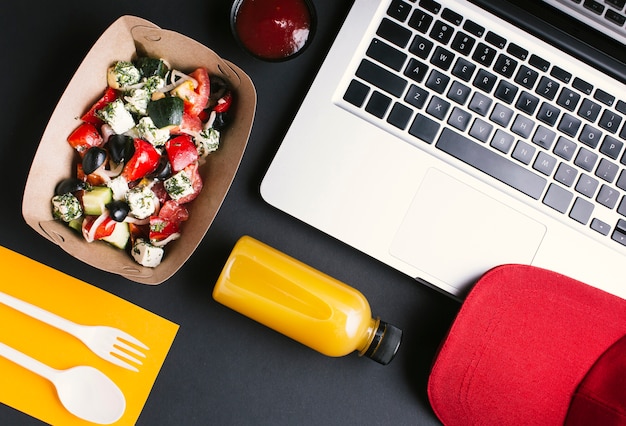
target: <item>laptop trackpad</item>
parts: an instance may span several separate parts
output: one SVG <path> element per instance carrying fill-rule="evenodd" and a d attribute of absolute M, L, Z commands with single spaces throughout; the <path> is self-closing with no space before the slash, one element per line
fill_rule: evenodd
<path fill-rule="evenodd" d="M 504 263 L 515 263 L 530 264 L 546 231 L 544 225 L 518 212 L 487 195 L 436 169 L 431 169 L 427 173 L 410 206 L 408 212 L 394 238 L 390 251 L 393 256 L 460 290 L 465 290 L 490 268 Z"/>

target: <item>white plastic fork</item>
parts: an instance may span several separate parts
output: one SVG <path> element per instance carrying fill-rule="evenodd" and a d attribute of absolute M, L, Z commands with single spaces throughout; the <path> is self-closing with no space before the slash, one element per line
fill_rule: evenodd
<path fill-rule="evenodd" d="M 74 336 L 81 341 L 94 353 L 100 357 L 114 364 L 136 372 L 138 368 L 125 361 L 126 360 L 142 366 L 140 358 L 145 358 L 145 354 L 127 343 L 130 343 L 145 350 L 150 350 L 147 346 L 137 339 L 125 332 L 116 328 L 108 326 L 94 326 L 79 324 L 61 317 L 53 313 L 2 292 L 0 292 L 0 303 L 4 304 L 23 313 Z"/>

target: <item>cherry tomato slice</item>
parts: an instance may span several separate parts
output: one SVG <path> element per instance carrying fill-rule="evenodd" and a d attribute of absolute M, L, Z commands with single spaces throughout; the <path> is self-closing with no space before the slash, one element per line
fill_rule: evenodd
<path fill-rule="evenodd" d="M 135 151 L 133 155 L 125 166 L 122 172 L 122 176 L 129 182 L 142 178 L 157 169 L 161 155 L 152 144 L 144 140 L 136 138 L 134 141 L 134 145 Z"/>
<path fill-rule="evenodd" d="M 189 135 L 184 134 L 174 137 L 166 142 L 165 147 L 167 154 L 173 173 L 175 173 L 183 169 L 198 159 L 198 153 L 195 144 Z"/>

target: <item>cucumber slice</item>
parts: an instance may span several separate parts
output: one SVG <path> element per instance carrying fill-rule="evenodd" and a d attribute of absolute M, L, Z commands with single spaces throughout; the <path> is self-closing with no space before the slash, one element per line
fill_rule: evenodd
<path fill-rule="evenodd" d="M 128 223 L 124 222 L 116 222 L 115 227 L 111 235 L 100 239 L 120 249 L 124 249 L 126 246 L 130 238 L 130 232 L 129 228 Z"/>
<path fill-rule="evenodd" d="M 84 193 L 83 198 L 83 207 L 85 215 L 100 215 L 104 212 L 106 205 L 112 201 L 112 190 L 108 187 L 102 187 L 98 186 Z"/>
<path fill-rule="evenodd" d="M 75 230 L 80 233 L 82 232 L 82 223 L 84 219 L 85 218 L 81 216 L 80 218 L 74 219 L 69 222 L 68 223 L 69 227 Z"/>
<path fill-rule="evenodd" d="M 181 125 L 184 107 L 184 103 L 181 98 L 174 96 L 170 96 L 149 102 L 147 109 L 148 116 L 151 118 L 155 126 L 160 129 L 165 127 L 175 125 L 173 126 Z"/>

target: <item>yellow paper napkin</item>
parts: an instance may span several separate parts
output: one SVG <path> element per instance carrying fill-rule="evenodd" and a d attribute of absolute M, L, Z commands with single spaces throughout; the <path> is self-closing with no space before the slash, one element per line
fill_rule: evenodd
<path fill-rule="evenodd" d="M 115 425 L 132 425 L 136 423 L 178 330 L 178 325 L 116 296 L 3 247 L 0 247 L 0 291 L 33 304 L 77 323 L 88 325 L 106 325 L 116 327 L 134 336 L 149 347 L 139 371 L 133 372 L 102 359 L 89 350 L 82 342 L 70 335 L 0 303 L 0 341 L 56 369 L 62 370 L 80 365 L 87 365 L 97 368 L 117 384 L 126 398 L 126 411 Z M 52 425 L 88 425 L 92 423 L 79 419 L 66 411 L 59 400 L 54 386 L 47 380 L 5 359 L 0 356 L 0 402 L 19 410 Z"/>

